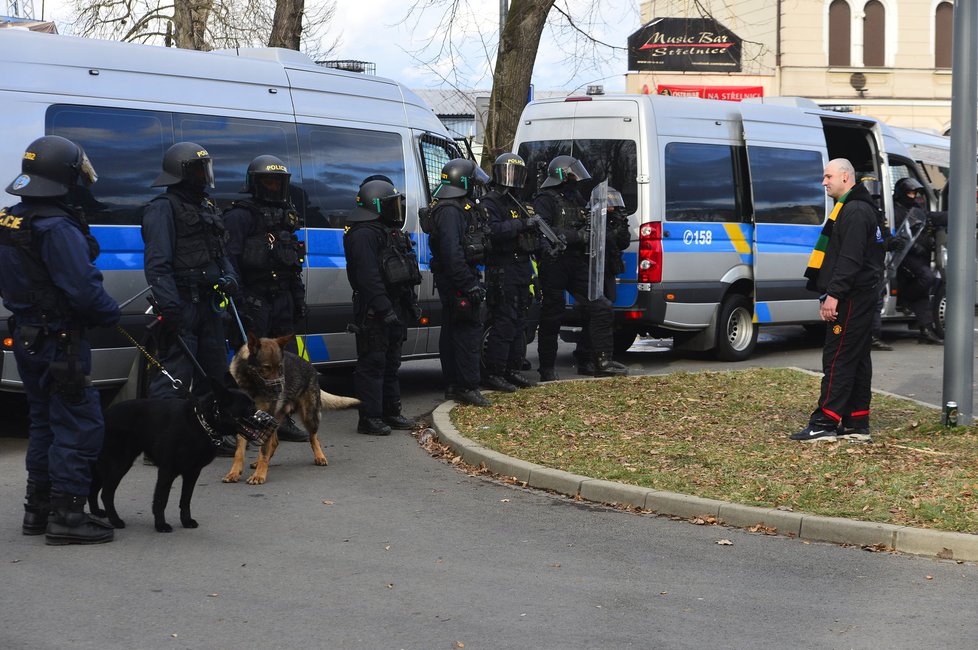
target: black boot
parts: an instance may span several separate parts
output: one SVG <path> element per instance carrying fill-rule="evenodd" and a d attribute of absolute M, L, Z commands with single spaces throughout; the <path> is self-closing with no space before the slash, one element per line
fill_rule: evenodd
<path fill-rule="evenodd" d="M 279 441 L 304 442 L 309 442 L 309 434 L 304 430 L 298 427 L 291 415 L 287 415 L 280 424 L 277 430 Z"/>
<path fill-rule="evenodd" d="M 505 370 L 504 378 L 510 383 L 518 388 L 530 388 L 535 387 L 536 383 L 524 375 L 518 370 L 513 369 Z"/>
<path fill-rule="evenodd" d="M 51 496 L 52 511 L 46 527 L 46 545 L 93 544 L 111 542 L 114 538 L 114 528 L 108 522 L 91 516 L 83 511 L 87 496 L 70 495 L 52 491 Z"/>
<path fill-rule="evenodd" d="M 467 390 L 457 391 L 454 398 L 457 403 L 481 407 L 486 407 L 491 406 L 491 402 L 482 395 L 478 388 Z"/>
<path fill-rule="evenodd" d="M 25 535 L 39 535 L 45 533 L 49 517 L 50 507 L 50 483 L 45 483 L 28 480 L 27 484 L 24 508 L 25 512 L 21 532 Z"/>
<path fill-rule="evenodd" d="M 397 430 L 413 430 L 417 423 L 413 420 L 405 417 L 401 414 L 401 402 L 396 402 L 388 405 L 383 408 L 384 414 L 382 418 L 383 423 L 387 425 L 392 429 Z"/>
<path fill-rule="evenodd" d="M 918 343 L 924 344 L 943 345 L 944 341 L 935 333 L 933 325 L 928 325 L 919 327 L 919 334 Z"/>
<path fill-rule="evenodd" d="M 556 371 L 554 367 L 545 367 L 541 366 L 538 371 L 540 376 L 540 382 L 548 382 L 555 381 L 559 380 L 559 376 Z"/>
<path fill-rule="evenodd" d="M 595 376 L 607 377 L 608 376 L 623 376 L 628 374 L 628 369 L 623 365 L 613 360 L 609 352 L 598 353 L 595 365 Z"/>
<path fill-rule="evenodd" d="M 379 436 L 383 436 L 390 435 L 391 431 L 391 427 L 386 424 L 383 419 L 379 418 L 360 416 L 358 423 L 357 432 L 361 434 Z"/>
<path fill-rule="evenodd" d="M 596 362 L 591 356 L 578 357 L 577 371 L 578 375 L 595 376 L 597 372 Z"/>
<path fill-rule="evenodd" d="M 499 370 L 491 370 L 482 381 L 482 385 L 488 389 L 502 392 L 511 393 L 517 391 L 517 387 L 508 381 Z"/>

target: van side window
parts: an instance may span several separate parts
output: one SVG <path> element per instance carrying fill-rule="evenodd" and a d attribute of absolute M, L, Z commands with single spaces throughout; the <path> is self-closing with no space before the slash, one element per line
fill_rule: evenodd
<path fill-rule="evenodd" d="M 820 184 L 823 172 L 821 152 L 750 146 L 748 152 L 755 213 L 755 223 L 771 223 L 820 225 L 825 217 L 825 193 Z"/>
<path fill-rule="evenodd" d="M 307 216 L 306 226 L 312 228 L 343 228 L 347 216 L 354 206 L 358 189 L 364 178 L 376 174 L 382 174 L 390 178 L 395 187 L 404 191 L 405 179 L 405 167 L 401 135 L 394 133 L 318 125 L 299 125 L 298 130 L 302 164 L 303 189 L 307 192 L 311 203 L 319 208 L 321 214 Z"/>
<path fill-rule="evenodd" d="M 680 143 L 668 143 L 665 149 L 665 187 L 666 221 L 739 222 L 734 162 L 736 153 L 734 147 L 727 145 Z"/>
<path fill-rule="evenodd" d="M 426 180 L 427 199 L 429 203 L 435 191 L 441 184 L 441 170 L 448 161 L 462 156 L 462 152 L 455 143 L 442 138 L 425 133 L 420 137 L 420 147 L 423 170 Z"/>
<path fill-rule="evenodd" d="M 94 225 L 139 225 L 144 204 L 160 193 L 161 189 L 149 187 L 160 171 L 163 153 L 172 144 L 173 120 L 169 113 L 108 108 L 53 105 L 47 110 L 45 130 L 46 134 L 65 137 L 81 145 L 94 166 L 99 177 L 98 182 L 73 199 L 82 206 L 90 223 Z"/>

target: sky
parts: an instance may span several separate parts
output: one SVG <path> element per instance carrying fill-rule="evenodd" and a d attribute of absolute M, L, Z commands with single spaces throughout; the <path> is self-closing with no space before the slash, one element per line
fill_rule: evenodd
<path fill-rule="evenodd" d="M 446 11 L 442 6 L 448 0 L 335 0 L 335 15 L 321 40 L 324 47 L 339 41 L 327 58 L 361 60 L 375 63 L 377 75 L 392 78 L 416 89 L 436 88 L 487 89 L 491 86 L 492 56 L 498 36 L 499 2 L 495 0 L 459 0 L 461 9 L 452 29 L 459 52 L 454 58 L 440 49 L 443 31 L 439 24 Z M 553 10 L 544 32 L 534 69 L 533 83 L 536 90 L 582 91 L 590 84 L 602 84 L 607 92 L 623 92 L 627 57 L 624 49 L 628 35 L 640 27 L 638 0 L 558 0 L 589 34 L 606 44 L 593 52 L 581 51 L 583 39 L 574 36 L 566 20 Z M 45 20 L 55 20 L 61 33 L 70 33 L 71 10 L 66 0 L 34 0 L 35 18 L 40 18 L 43 2 Z M 424 11 L 409 12 L 414 4 L 431 6 Z M 307 0 L 307 9 L 320 1 Z"/>

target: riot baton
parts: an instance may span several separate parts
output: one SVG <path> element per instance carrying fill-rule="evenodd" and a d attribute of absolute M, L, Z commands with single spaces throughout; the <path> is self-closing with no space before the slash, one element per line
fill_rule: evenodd
<path fill-rule="evenodd" d="M 124 308 L 130 304 L 150 290 L 152 287 L 148 286 L 133 296 L 118 305 L 120 310 Z"/>
<path fill-rule="evenodd" d="M 175 338 L 179 346 L 202 378 L 207 378 L 207 374 L 199 363 L 195 356 L 191 351 L 183 338 L 180 334 L 176 334 Z"/>
<path fill-rule="evenodd" d="M 235 303 L 233 299 L 230 295 L 226 295 L 227 299 L 242 338 L 242 342 L 247 342 L 248 338 L 244 328 L 238 311 Z"/>

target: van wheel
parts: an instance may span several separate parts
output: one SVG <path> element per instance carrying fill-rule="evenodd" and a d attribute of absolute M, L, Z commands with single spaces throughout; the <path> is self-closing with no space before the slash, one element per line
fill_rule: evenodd
<path fill-rule="evenodd" d="M 752 354 L 756 346 L 758 335 L 758 326 L 753 321 L 752 302 L 748 297 L 740 294 L 729 294 L 724 299 L 720 308 L 720 315 L 717 327 L 715 354 L 718 359 L 726 361 L 740 361 L 748 359 Z"/>
<path fill-rule="evenodd" d="M 615 355 L 623 354 L 629 350 L 634 343 L 637 336 L 636 332 L 633 330 L 615 330 L 613 334 L 613 351 Z"/>
<path fill-rule="evenodd" d="M 946 284 L 942 279 L 932 298 L 933 311 L 935 332 L 939 337 L 944 338 L 947 313 Z"/>

